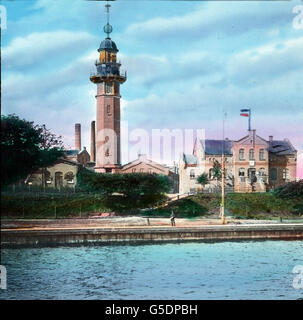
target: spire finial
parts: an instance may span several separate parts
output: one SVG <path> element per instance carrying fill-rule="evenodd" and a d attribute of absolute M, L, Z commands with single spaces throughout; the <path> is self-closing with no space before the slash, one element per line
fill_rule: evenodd
<path fill-rule="evenodd" d="M 107 2 L 105 6 L 106 7 L 107 17 L 107 23 L 104 27 L 103 29 L 106 34 L 107 34 L 107 38 L 110 38 L 110 36 L 109 36 L 112 31 L 112 27 L 109 23 L 109 9 L 111 6 L 112 5 L 108 4 L 108 0 L 107 1 Z"/>

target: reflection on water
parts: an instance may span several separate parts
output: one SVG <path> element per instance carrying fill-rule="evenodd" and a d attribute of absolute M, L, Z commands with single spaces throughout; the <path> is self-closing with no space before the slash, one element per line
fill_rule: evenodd
<path fill-rule="evenodd" d="M 4 249 L 1 254 L 2 264 L 6 266 L 8 279 L 7 290 L 1 290 L 0 299 L 297 299 L 303 296 L 303 289 L 297 290 L 293 288 L 292 283 L 294 276 L 292 272 L 294 265 L 303 265 L 303 241 L 246 241 L 244 242 L 184 243 L 141 245 L 118 245 L 44 248 L 18 249 Z"/>

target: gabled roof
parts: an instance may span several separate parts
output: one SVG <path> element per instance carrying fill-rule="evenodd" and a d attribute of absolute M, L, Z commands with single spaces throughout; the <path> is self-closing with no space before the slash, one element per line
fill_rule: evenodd
<path fill-rule="evenodd" d="M 149 159 L 147 159 L 146 155 L 138 155 L 140 156 L 136 159 L 122 166 L 120 170 L 123 171 L 131 168 L 143 163 L 146 165 L 155 169 L 157 169 L 164 172 L 170 171 L 170 169 L 161 164 L 155 162 Z"/>
<path fill-rule="evenodd" d="M 212 155 L 221 155 L 222 153 L 222 146 L 224 149 L 224 154 L 227 155 L 232 155 L 232 141 L 230 140 L 212 140 L 206 139 L 205 142 L 205 154 Z"/>
<path fill-rule="evenodd" d="M 194 155 L 184 154 L 183 155 L 183 159 L 185 164 L 197 164 L 197 159 Z"/>
<path fill-rule="evenodd" d="M 287 140 L 277 140 L 269 141 L 269 147 L 268 151 L 277 155 L 284 155 L 295 154 L 296 152 L 296 150 L 292 145 L 289 140 L 285 139 Z"/>

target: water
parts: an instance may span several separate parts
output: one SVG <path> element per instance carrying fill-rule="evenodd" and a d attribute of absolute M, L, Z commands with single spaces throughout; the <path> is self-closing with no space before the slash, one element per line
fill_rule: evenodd
<path fill-rule="evenodd" d="M 154 244 L 148 245 L 121 245 L 9 249 L 2 250 L 2 264 L 6 266 L 8 275 L 7 290 L 0 290 L 0 299 L 187 299 L 297 299 L 303 297 L 303 289 L 293 289 L 293 279 L 295 275 L 292 271 L 295 265 L 303 265 L 303 241 L 244 241 L 243 242 L 185 243 Z"/>

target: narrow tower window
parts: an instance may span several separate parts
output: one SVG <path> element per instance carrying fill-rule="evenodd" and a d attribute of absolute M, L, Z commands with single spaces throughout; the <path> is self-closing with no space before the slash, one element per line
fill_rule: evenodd
<path fill-rule="evenodd" d="M 107 82 L 105 84 L 105 92 L 106 94 L 110 94 L 112 89 L 112 84 Z"/>
<path fill-rule="evenodd" d="M 107 115 L 111 115 L 111 106 L 109 105 L 107 105 Z"/>

